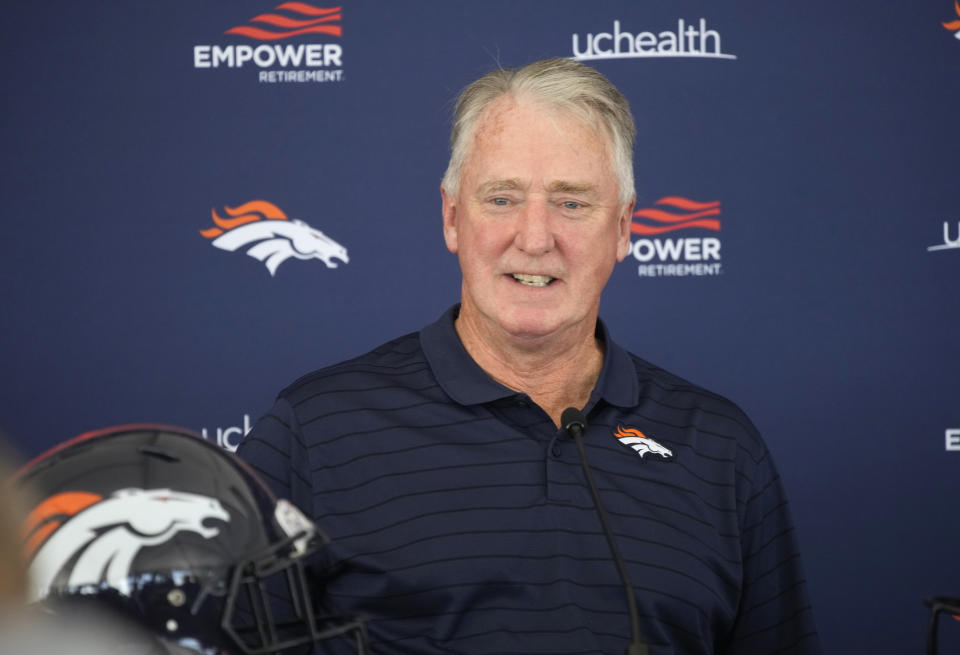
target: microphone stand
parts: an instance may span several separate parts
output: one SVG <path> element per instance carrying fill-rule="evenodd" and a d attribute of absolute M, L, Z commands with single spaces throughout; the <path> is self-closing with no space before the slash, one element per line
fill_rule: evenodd
<path fill-rule="evenodd" d="M 586 421 L 581 411 L 571 406 L 562 412 L 561 419 L 561 424 L 563 428 L 574 440 L 579 451 L 582 467 L 607 541 L 626 593 L 629 614 L 631 625 L 632 639 L 626 650 L 626 655 L 649 655 L 649 648 L 642 640 L 635 595 L 621 554 L 616 542 L 591 472 L 583 442 L 582 435 L 586 425 Z"/>

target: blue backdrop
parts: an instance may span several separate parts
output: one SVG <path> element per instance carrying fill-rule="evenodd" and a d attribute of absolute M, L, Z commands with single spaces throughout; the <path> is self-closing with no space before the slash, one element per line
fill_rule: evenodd
<path fill-rule="evenodd" d="M 459 297 L 459 269 L 442 242 L 438 186 L 446 163 L 451 102 L 462 87 L 491 68 L 552 56 L 581 56 L 610 78 L 628 96 L 638 121 L 637 208 L 633 253 L 614 271 L 601 311 L 618 341 L 645 358 L 737 401 L 765 434 L 791 495 L 818 624 L 827 653 L 920 653 L 926 620 L 923 596 L 960 593 L 955 508 L 960 486 L 960 302 L 960 5 L 951 0 L 812 2 L 608 1 L 344 2 L 340 5 L 269 1 L 69 2 L 7 2 L 4 12 L 0 178 L 5 215 L 0 246 L 3 394 L 0 428 L 26 457 L 82 431 L 124 422 L 159 421 L 191 427 L 231 448 L 283 385 L 309 370 L 355 355 L 431 321 Z M 946 647 L 960 648 L 960 623 L 943 628 Z M 311 229 L 327 237 L 292 251 Z M 316 258 L 341 247 L 348 259 Z M 233 249 L 213 242 L 232 234 Z"/>

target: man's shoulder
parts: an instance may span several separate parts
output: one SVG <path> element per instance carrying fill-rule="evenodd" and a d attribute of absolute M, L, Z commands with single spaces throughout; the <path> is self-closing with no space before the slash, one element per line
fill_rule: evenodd
<path fill-rule="evenodd" d="M 327 388 L 364 390 L 365 384 L 380 380 L 394 379 L 401 385 L 404 378 L 428 368 L 420 343 L 418 332 L 413 332 L 393 339 L 359 356 L 315 370 L 302 376 L 280 391 L 278 398 L 284 398 L 294 403 L 300 399 Z"/>
<path fill-rule="evenodd" d="M 758 451 L 765 451 L 765 446 L 757 429 L 745 411 L 736 403 L 725 396 L 686 379 L 638 356 L 628 352 L 636 373 L 642 399 L 671 411 L 698 415 L 700 424 L 706 424 L 724 435 L 734 437 L 744 445 L 748 444 Z"/>
<path fill-rule="evenodd" d="M 704 402 L 734 405 L 729 399 L 702 386 L 663 368 L 633 353 L 627 351 L 636 372 L 638 381 L 642 385 L 648 385 L 649 391 L 666 394 L 686 395 Z"/>

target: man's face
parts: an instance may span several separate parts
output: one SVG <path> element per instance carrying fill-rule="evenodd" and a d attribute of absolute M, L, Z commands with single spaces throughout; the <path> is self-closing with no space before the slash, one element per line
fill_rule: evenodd
<path fill-rule="evenodd" d="M 534 339 L 563 333 L 570 328 L 579 328 L 592 336 L 602 290 L 616 262 L 628 254 L 632 202 L 620 203 L 607 139 L 596 133 L 587 123 L 529 103 L 503 97 L 490 106 L 480 118 L 469 155 L 462 170 L 458 193 L 452 197 L 443 192 L 444 237 L 449 251 L 458 254 L 463 277 L 461 319 L 468 321 L 485 336 Z"/>

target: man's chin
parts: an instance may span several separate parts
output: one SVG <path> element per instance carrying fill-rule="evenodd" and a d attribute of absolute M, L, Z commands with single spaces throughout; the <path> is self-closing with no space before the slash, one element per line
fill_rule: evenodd
<path fill-rule="evenodd" d="M 523 310 L 511 314 L 500 321 L 500 329 L 511 338 L 519 342 L 537 343 L 566 334 L 574 323 L 549 310 Z"/>
<path fill-rule="evenodd" d="M 561 341 L 572 338 L 580 338 L 578 327 L 585 326 L 589 316 L 575 315 L 556 301 L 538 306 L 534 304 L 513 304 L 506 302 L 501 304 L 475 305 L 469 301 L 462 304 L 460 317 L 473 327 L 469 329 L 482 341 L 489 343 L 513 342 L 514 346 L 536 348 L 541 347 L 553 340 Z M 585 335 L 592 335 L 596 320 L 595 315 L 589 325 L 582 330 Z"/>

